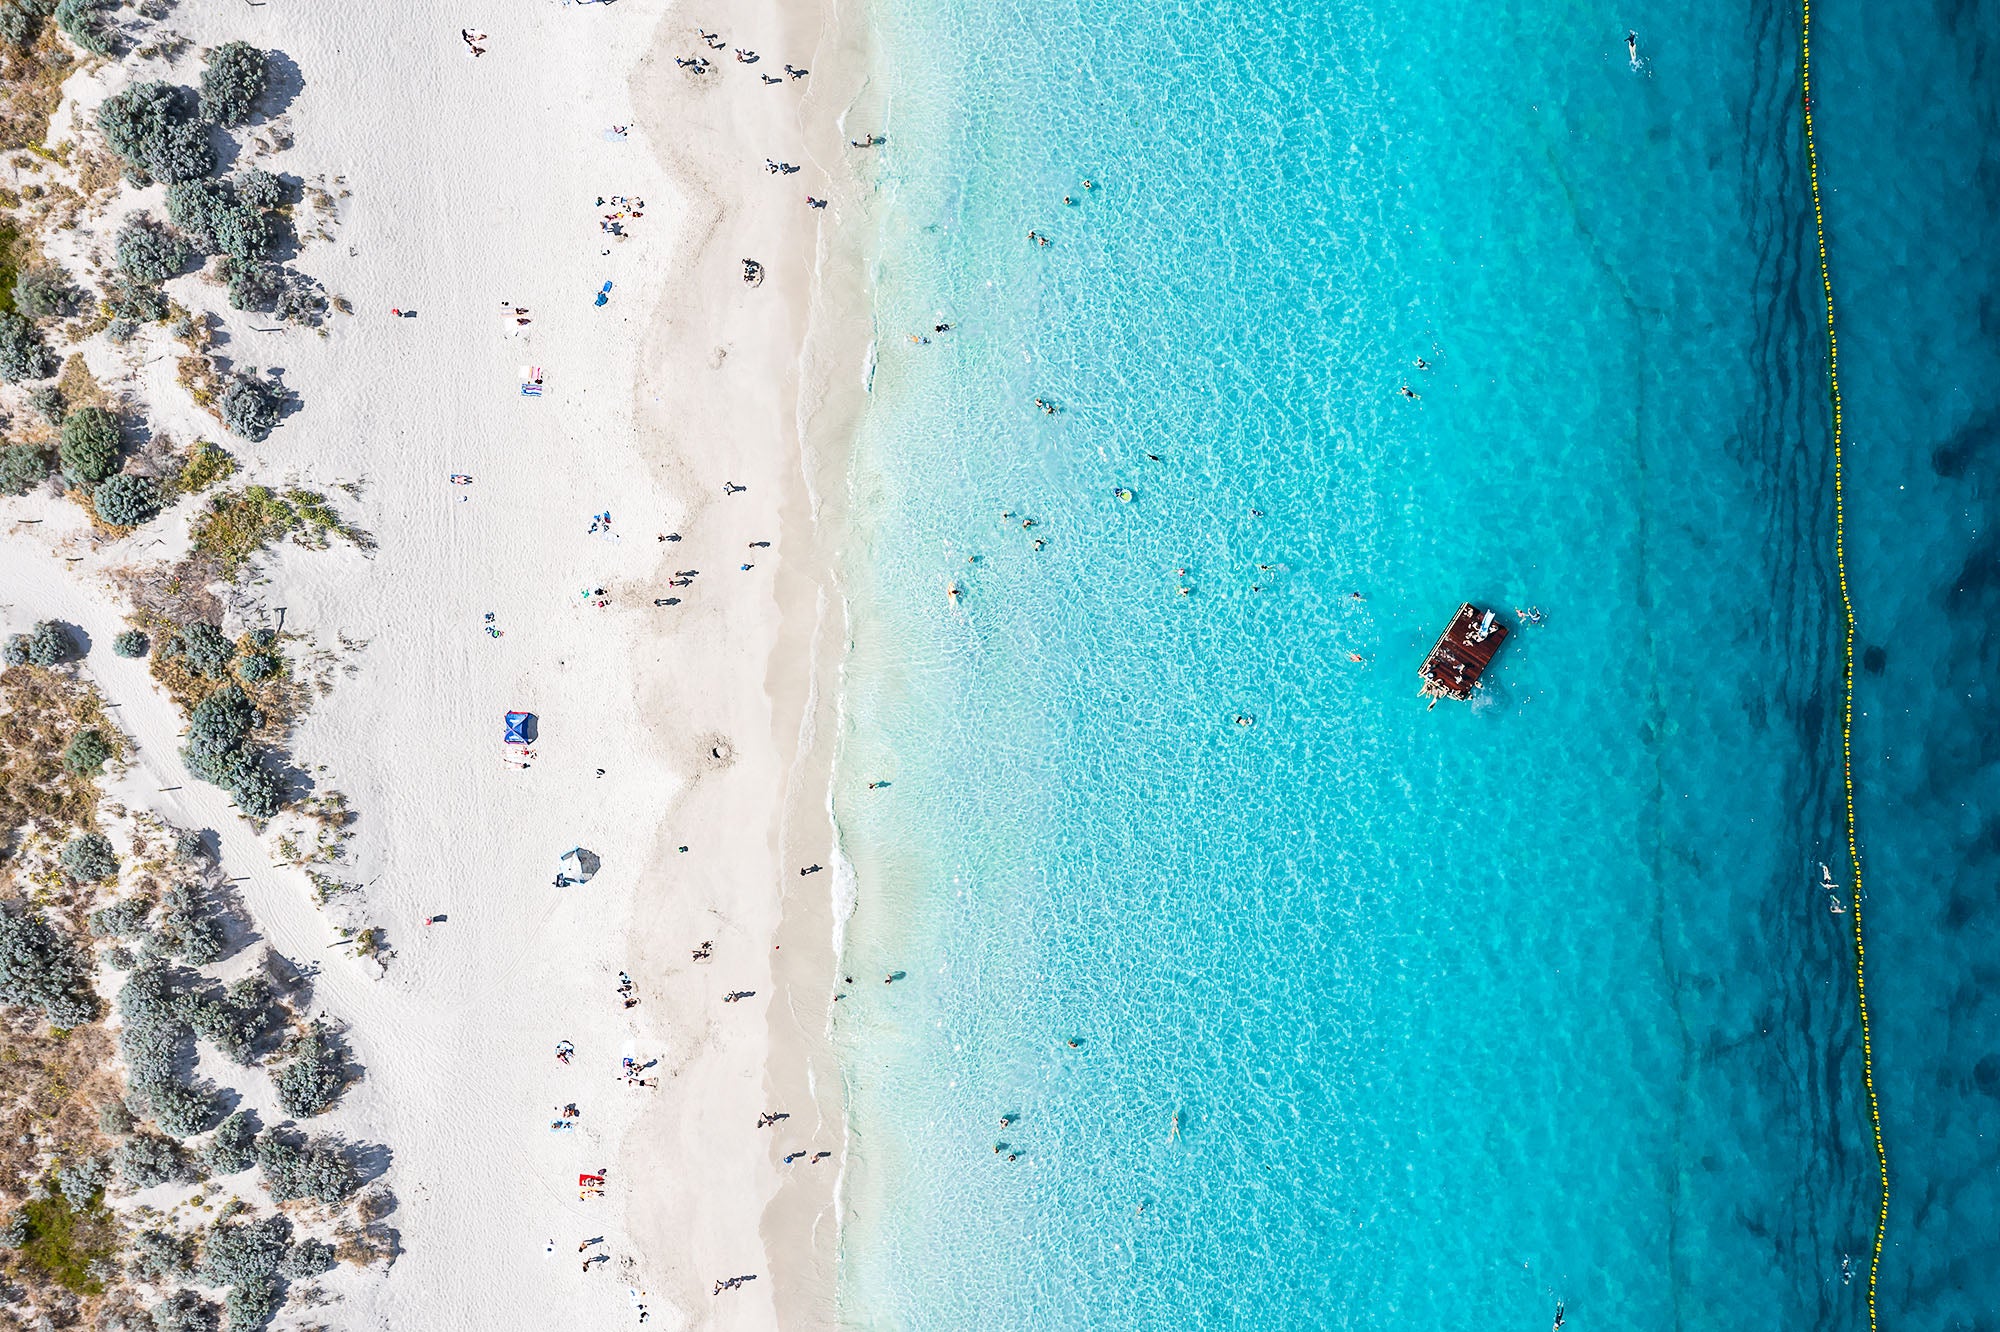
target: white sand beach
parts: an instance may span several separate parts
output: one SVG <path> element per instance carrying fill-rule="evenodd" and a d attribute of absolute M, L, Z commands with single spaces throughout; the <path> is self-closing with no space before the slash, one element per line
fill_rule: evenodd
<path fill-rule="evenodd" d="M 802 362 L 809 331 L 860 316 L 819 274 L 828 229 L 860 190 L 841 115 L 862 82 L 858 37 L 813 3 L 523 5 L 227 6 L 203 1 L 176 10 L 170 24 L 201 46 L 239 38 L 281 53 L 302 79 L 281 115 L 292 145 L 258 165 L 337 185 L 338 220 L 294 262 L 353 306 L 319 337 L 226 309 L 226 354 L 242 367 L 278 367 L 303 406 L 261 445 L 228 441 L 254 479 L 360 484 L 341 515 L 374 536 L 374 549 L 274 550 L 253 598 L 324 649 L 353 645 L 294 736 L 290 757 L 359 812 L 346 864 L 393 953 L 383 967 L 335 952 L 334 923 L 218 790 L 187 779 L 175 754 L 180 718 L 144 668 L 105 649 L 123 614 L 105 575 L 186 537 L 184 513 L 107 544 L 73 505 L 44 496 L 0 501 L 7 631 L 53 616 L 83 627 L 95 645 L 85 665 L 139 749 L 118 797 L 220 835 L 223 864 L 266 943 L 304 967 L 319 961 L 312 1008 L 341 1025 L 363 1077 L 316 1127 L 384 1148 L 402 1253 L 392 1265 L 329 1275 L 341 1303 L 316 1315 L 336 1328 L 596 1328 L 636 1324 L 635 1289 L 660 1327 L 809 1327 L 832 1323 L 836 1188 L 844 1152 L 838 1074 L 825 1052 L 834 872 L 798 872 L 834 860 L 815 725 L 842 631 L 817 472 L 838 469 L 839 382 L 857 384 L 866 343 L 850 338 Z M 162 359 L 136 383 L 154 432 L 218 438 Z M 534 713 L 540 730 L 526 768 L 508 762 L 501 720 L 510 709 Z M 115 65 L 73 81 L 78 119 L 128 76 Z M 554 886 L 572 846 L 602 858 L 589 882 Z M 600 1173 L 604 1196 L 579 1198 L 577 1175 Z M 541 396 L 522 396 L 522 367 L 540 368 Z M 698 76 L 673 61 L 697 53 L 714 62 Z M 768 174 L 765 157 L 799 164 L 798 175 Z M 475 58 L 459 30 L 485 34 Z"/>

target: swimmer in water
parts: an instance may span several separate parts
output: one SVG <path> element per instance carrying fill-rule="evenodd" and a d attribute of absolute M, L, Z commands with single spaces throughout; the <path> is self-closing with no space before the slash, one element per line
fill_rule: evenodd
<path fill-rule="evenodd" d="M 1420 395 L 1418 394 L 1406 384 L 1400 387 L 1401 394 L 1407 398 L 1414 400 L 1418 399 Z"/>
<path fill-rule="evenodd" d="M 1636 31 L 1628 30 L 1626 41 L 1628 49 L 1628 56 L 1631 66 L 1636 69 L 1639 63 L 1637 54 Z"/>

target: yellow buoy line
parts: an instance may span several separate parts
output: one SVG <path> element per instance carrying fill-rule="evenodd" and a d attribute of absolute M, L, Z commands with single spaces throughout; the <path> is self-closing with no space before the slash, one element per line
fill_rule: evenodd
<path fill-rule="evenodd" d="M 1862 870 L 1856 827 L 1852 750 L 1855 617 L 1849 591 L 1844 545 L 1843 424 L 1832 284 L 1828 262 L 1812 115 L 1810 35 L 1810 0 L 1801 0 L 1801 81 L 1804 131 L 1821 277 L 1827 315 L 1828 381 L 1831 403 L 1836 565 L 1844 624 L 1842 659 L 1843 671 L 1842 760 L 1847 844 L 1853 879 L 1849 916 L 1853 935 L 1856 990 L 1862 1046 L 1864 1083 L 1879 1172 L 1881 1193 L 1867 1289 L 1870 1332 L 1876 1332 L 1878 1277 L 1889 1215 L 1890 1182 L 1878 1099 L 1872 1076 L 1872 1047 L 1865 981 Z"/>

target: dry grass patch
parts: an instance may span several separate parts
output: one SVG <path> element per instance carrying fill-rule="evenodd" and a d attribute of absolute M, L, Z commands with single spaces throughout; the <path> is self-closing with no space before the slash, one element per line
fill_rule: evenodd
<path fill-rule="evenodd" d="M 62 670 L 20 665 L 0 671 L 0 855 L 13 846 L 24 828 L 33 823 L 56 829 L 94 826 L 99 793 L 94 776 L 70 771 L 64 764 L 64 752 L 79 732 L 96 729 L 116 758 L 124 756 L 125 739 L 110 720 L 95 689 Z"/>

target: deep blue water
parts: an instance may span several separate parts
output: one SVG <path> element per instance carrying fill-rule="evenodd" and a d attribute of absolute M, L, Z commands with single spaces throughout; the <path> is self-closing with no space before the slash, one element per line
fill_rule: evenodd
<path fill-rule="evenodd" d="M 1861 1327 L 1874 1202 L 1848 934 L 1818 885 L 1822 860 L 1841 877 L 1838 644 L 1823 329 L 1798 109 L 1795 10 L 1694 0 L 1637 17 L 1601 3 L 1434 4 L 1314 0 L 1163 6 L 1128 0 L 878 0 L 875 19 L 890 106 L 879 196 L 878 368 L 853 467 L 856 538 L 844 561 L 853 630 L 836 812 L 858 884 L 839 1025 L 854 1126 L 840 1308 L 854 1326 L 909 1329 L 1545 1327 L 1564 1300 L 1570 1328 Z M 1820 11 L 1818 127 L 1845 333 L 1855 594 L 1869 657 L 1858 740 L 1879 1080 L 1899 1188 L 1882 1288 L 1886 1327 L 1997 1327 L 1993 860 L 1987 624 L 2000 602 L 1983 482 L 1996 443 L 1989 8 Z M 1509 643 L 1481 700 L 1426 711 L 1415 692 L 1421 653 L 1461 600 L 1546 612 Z"/>

